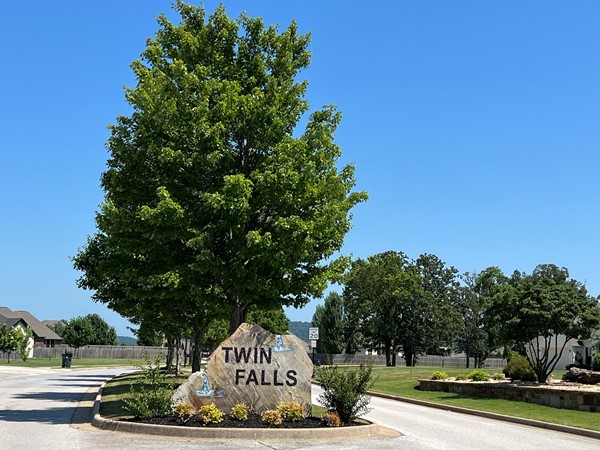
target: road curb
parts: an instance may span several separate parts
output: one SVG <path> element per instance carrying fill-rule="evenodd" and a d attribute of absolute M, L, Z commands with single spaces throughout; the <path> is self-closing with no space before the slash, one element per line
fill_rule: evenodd
<path fill-rule="evenodd" d="M 229 440 L 305 440 L 354 440 L 380 438 L 388 438 L 399 437 L 401 433 L 374 423 L 367 425 L 350 427 L 328 428 L 289 429 L 275 428 L 217 428 L 183 427 L 116 421 L 102 417 L 99 413 L 102 391 L 106 383 L 103 383 L 98 389 L 93 408 L 91 425 L 101 430 L 153 435 L 166 436 L 184 438 L 199 438 Z"/>
<path fill-rule="evenodd" d="M 414 399 L 369 391 L 368 393 L 370 396 L 399 401 L 454 412 L 499 420 L 512 423 L 536 427 L 556 431 L 587 437 L 595 439 L 600 439 L 600 432 L 596 431 L 563 425 L 516 417 L 465 408 L 457 407 Z"/>

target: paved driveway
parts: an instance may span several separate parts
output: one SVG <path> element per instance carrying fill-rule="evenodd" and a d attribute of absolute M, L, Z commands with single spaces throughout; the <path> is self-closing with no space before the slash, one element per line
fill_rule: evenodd
<path fill-rule="evenodd" d="M 77 409 L 78 403 L 89 389 L 124 371 L 124 369 L 97 369 L 85 370 L 63 369 L 28 369 L 0 366 L 0 449 L 36 449 L 98 449 L 102 448 L 133 449 L 271 449 L 287 450 L 311 448 L 355 450 L 374 449 L 502 449 L 576 448 L 582 450 L 600 448 L 600 441 L 566 434 L 496 421 L 382 399 L 374 398 L 372 402 L 373 410 L 368 417 L 381 424 L 399 431 L 405 435 L 396 438 L 365 441 L 275 441 L 261 442 L 178 439 L 101 431 L 89 426 L 90 405 Z M 315 387 L 314 397 L 319 392 Z"/>

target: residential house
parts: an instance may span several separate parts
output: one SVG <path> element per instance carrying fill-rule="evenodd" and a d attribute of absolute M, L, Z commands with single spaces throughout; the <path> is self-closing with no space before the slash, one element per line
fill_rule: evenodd
<path fill-rule="evenodd" d="M 565 342 L 565 335 L 558 335 L 556 341 L 552 340 L 550 348 L 548 350 L 550 359 L 555 356 L 557 349 L 561 349 L 564 343 L 564 349 L 555 367 L 559 370 L 563 370 L 567 365 L 574 364 L 585 364 L 591 367 L 591 362 L 594 355 L 600 352 L 600 330 L 596 330 L 591 335 L 589 339 L 570 339 Z M 537 344 L 533 341 L 535 349 L 536 344 L 540 345 L 540 353 L 545 352 L 545 341 L 542 337 Z"/>
<path fill-rule="evenodd" d="M 10 326 L 19 326 L 24 332 L 29 326 L 32 330 L 31 349 L 35 347 L 53 347 L 62 344 L 63 340 L 60 336 L 41 322 L 30 313 L 27 311 L 13 311 L 6 307 L 0 307 L 0 321 L 5 321 L 0 323 L 13 324 Z"/>

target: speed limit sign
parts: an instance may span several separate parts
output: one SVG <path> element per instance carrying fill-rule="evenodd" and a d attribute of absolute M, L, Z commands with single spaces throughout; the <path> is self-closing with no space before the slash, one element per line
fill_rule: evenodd
<path fill-rule="evenodd" d="M 317 327 L 312 327 L 310 328 L 309 329 L 309 340 L 318 340 L 319 338 L 319 328 Z"/>

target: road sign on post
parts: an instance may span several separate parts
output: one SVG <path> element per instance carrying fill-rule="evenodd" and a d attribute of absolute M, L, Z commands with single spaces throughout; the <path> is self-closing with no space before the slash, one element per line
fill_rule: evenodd
<path fill-rule="evenodd" d="M 319 338 L 319 328 L 317 327 L 310 327 L 309 330 L 309 340 L 311 341 L 312 353 L 312 361 L 314 365 L 315 355 L 315 350 L 317 342 Z"/>

